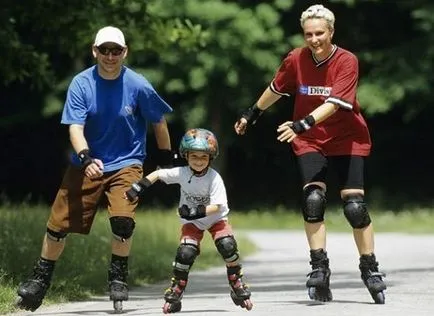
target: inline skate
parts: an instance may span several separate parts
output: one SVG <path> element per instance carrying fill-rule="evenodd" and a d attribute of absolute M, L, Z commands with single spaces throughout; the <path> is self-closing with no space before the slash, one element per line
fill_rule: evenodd
<path fill-rule="evenodd" d="M 20 285 L 17 291 L 18 296 L 14 305 L 20 309 L 29 310 L 33 312 L 40 307 L 48 289 L 50 286 L 52 276 L 54 269 L 54 261 L 47 260 L 40 258 L 36 263 L 33 269 L 33 273 L 31 277 Z"/>
<path fill-rule="evenodd" d="M 312 271 L 307 274 L 308 279 L 306 283 L 308 290 L 308 294 L 310 299 L 322 302 L 327 302 L 332 300 L 333 298 L 330 288 L 330 279 L 331 271 L 329 268 L 329 259 L 327 258 L 327 254 L 322 248 L 317 250 L 311 250 L 310 252 Z"/>
<path fill-rule="evenodd" d="M 243 274 L 240 265 L 232 267 L 227 267 L 227 275 L 229 283 L 231 290 L 230 295 L 235 305 L 239 306 L 249 311 L 252 309 L 253 305 L 250 299 L 251 293 L 247 285 L 242 281 Z"/>
<path fill-rule="evenodd" d="M 109 297 L 112 302 L 113 300 L 113 305 L 115 313 L 123 313 L 123 301 L 128 301 L 128 286 L 127 282 L 128 272 L 128 265 L 126 261 L 115 261 L 111 263 L 108 273 L 109 293 L 110 291 Z"/>
<path fill-rule="evenodd" d="M 171 313 L 175 313 L 181 311 L 182 305 L 181 301 L 183 296 L 183 294 L 187 285 L 187 279 L 178 279 L 173 276 L 171 286 L 165 291 L 164 298 L 166 302 L 163 306 L 163 313 L 166 314 Z"/>
<path fill-rule="evenodd" d="M 361 272 L 361 277 L 371 296 L 376 304 L 385 304 L 385 296 L 384 291 L 387 287 L 382 278 L 385 277 L 385 273 L 379 272 L 378 267 L 379 265 L 374 254 L 369 255 L 361 255 L 359 268 Z"/>

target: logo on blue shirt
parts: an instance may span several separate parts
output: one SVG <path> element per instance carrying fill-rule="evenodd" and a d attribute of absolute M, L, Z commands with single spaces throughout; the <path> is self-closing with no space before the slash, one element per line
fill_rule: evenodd
<path fill-rule="evenodd" d="M 128 115 L 133 115 L 133 107 L 129 105 L 128 105 L 124 107 L 125 111 L 127 114 Z"/>

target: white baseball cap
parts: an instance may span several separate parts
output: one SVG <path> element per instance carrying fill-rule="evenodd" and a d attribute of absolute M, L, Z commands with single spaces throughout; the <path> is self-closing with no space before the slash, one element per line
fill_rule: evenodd
<path fill-rule="evenodd" d="M 94 44 L 95 46 L 99 46 L 107 42 L 110 42 L 115 43 L 123 47 L 126 47 L 124 35 L 120 29 L 112 26 L 107 26 L 102 28 L 98 31 L 96 35 Z"/>

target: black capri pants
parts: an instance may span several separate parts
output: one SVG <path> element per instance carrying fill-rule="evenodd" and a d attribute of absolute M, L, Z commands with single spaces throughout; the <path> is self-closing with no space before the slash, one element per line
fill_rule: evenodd
<path fill-rule="evenodd" d="M 339 190 L 348 189 L 364 189 L 364 165 L 365 157 L 363 156 L 346 155 L 340 156 L 325 156 L 319 152 L 310 152 L 297 157 L 297 161 L 299 166 L 303 186 L 312 182 L 321 182 L 326 183 L 326 178 L 329 166 L 336 172 L 338 179 Z"/>

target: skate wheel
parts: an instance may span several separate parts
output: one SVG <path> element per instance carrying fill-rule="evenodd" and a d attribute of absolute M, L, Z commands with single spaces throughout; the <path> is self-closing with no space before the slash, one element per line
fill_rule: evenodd
<path fill-rule="evenodd" d="M 238 306 L 245 307 L 243 306 L 244 304 L 244 300 L 239 299 L 232 290 L 230 293 L 230 295 L 232 300 L 235 305 Z"/>
<path fill-rule="evenodd" d="M 14 305 L 18 308 L 20 308 L 22 306 L 23 298 L 20 296 L 18 296 L 15 300 Z"/>
<path fill-rule="evenodd" d="M 250 299 L 242 299 L 236 296 L 236 295 L 232 290 L 230 294 L 232 300 L 236 306 L 240 306 L 241 308 L 245 308 L 246 310 L 250 310 L 252 309 L 253 305 Z"/>
<path fill-rule="evenodd" d="M 246 299 L 248 300 L 244 300 L 243 303 L 242 307 L 249 311 L 252 310 L 253 306 L 253 304 L 250 299 Z"/>
<path fill-rule="evenodd" d="M 123 313 L 123 306 L 122 301 L 113 301 L 113 305 L 115 313 L 118 314 Z"/>
<path fill-rule="evenodd" d="M 30 301 L 21 296 L 18 296 L 15 301 L 14 304 L 15 307 L 21 309 L 22 309 L 33 312 L 37 310 L 40 305 L 41 305 L 42 301 L 38 301 L 34 302 L 35 301 Z"/>
<path fill-rule="evenodd" d="M 327 302 L 332 301 L 333 297 L 330 289 L 328 288 L 321 288 L 309 287 L 308 290 L 309 299 L 321 302 Z"/>
<path fill-rule="evenodd" d="M 180 302 L 169 303 L 171 302 L 166 302 L 163 306 L 163 312 L 164 314 L 175 313 L 181 311 L 182 305 L 183 304 L 179 301 Z"/>
<path fill-rule="evenodd" d="M 308 295 L 311 300 L 315 300 L 316 298 L 316 294 L 315 296 L 316 290 L 314 287 L 309 287 L 308 290 Z"/>
<path fill-rule="evenodd" d="M 382 290 L 381 292 L 375 293 L 373 293 L 371 294 L 374 300 L 375 304 L 385 304 L 385 295 Z"/>

